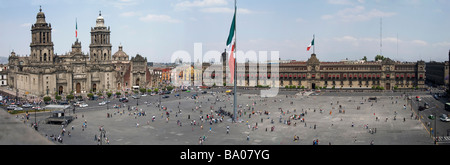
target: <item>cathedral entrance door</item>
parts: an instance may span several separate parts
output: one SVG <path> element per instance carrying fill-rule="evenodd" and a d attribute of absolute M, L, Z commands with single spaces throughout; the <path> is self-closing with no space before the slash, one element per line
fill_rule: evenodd
<path fill-rule="evenodd" d="M 59 86 L 59 88 L 58 92 L 59 90 L 58 94 L 61 95 L 63 92 L 63 86 Z"/>
<path fill-rule="evenodd" d="M 96 86 L 98 85 L 94 84 L 93 85 L 92 91 L 95 93 L 96 91 Z"/>
<path fill-rule="evenodd" d="M 76 92 L 77 94 L 81 93 L 81 85 L 82 84 L 78 83 L 76 85 Z"/>
<path fill-rule="evenodd" d="M 316 84 L 314 83 L 312 83 L 312 89 L 316 89 Z"/>

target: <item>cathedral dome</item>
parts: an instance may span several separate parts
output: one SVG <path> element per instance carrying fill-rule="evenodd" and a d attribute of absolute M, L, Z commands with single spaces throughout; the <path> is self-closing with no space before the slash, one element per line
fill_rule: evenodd
<path fill-rule="evenodd" d="M 123 50 L 121 44 L 119 47 L 119 50 L 112 56 L 114 60 L 128 60 L 129 58 L 129 57 Z"/>
<path fill-rule="evenodd" d="M 46 23 L 45 18 L 45 14 L 43 13 L 41 8 L 38 10 L 41 11 L 37 14 L 36 18 L 36 20 L 37 18 L 36 23 Z"/>
<path fill-rule="evenodd" d="M 102 15 L 101 17 L 101 12 L 100 10 L 99 16 L 97 18 L 96 23 L 96 27 L 104 27 L 104 19 Z"/>

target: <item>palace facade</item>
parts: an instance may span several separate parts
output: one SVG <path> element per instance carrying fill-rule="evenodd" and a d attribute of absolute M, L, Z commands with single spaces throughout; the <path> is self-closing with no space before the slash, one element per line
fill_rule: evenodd
<path fill-rule="evenodd" d="M 425 80 L 425 61 L 409 62 L 397 62 L 388 58 L 381 61 L 352 61 L 330 62 L 321 62 L 316 56 L 316 54 L 312 54 L 310 58 L 306 61 L 291 61 L 261 64 L 255 63 L 239 63 L 237 67 L 237 85 L 245 87 L 263 86 L 276 87 L 287 87 L 295 86 L 296 88 L 313 89 L 319 89 L 323 88 L 330 89 L 370 89 L 375 88 L 387 90 L 413 88 L 424 88 Z M 203 70 L 212 70 L 206 74 L 211 74 L 211 78 L 203 78 L 203 84 L 208 85 L 219 82 L 214 76 L 224 76 L 220 82 L 225 82 L 229 85 L 227 76 L 230 76 L 227 64 L 223 63 L 223 65 L 208 65 Z"/>
<path fill-rule="evenodd" d="M 52 41 L 52 28 L 51 24 L 46 22 L 44 13 L 41 8 L 36 17 L 36 23 L 32 25 L 31 30 L 30 56 L 19 56 L 12 52 L 9 57 L 8 82 L 9 87 L 21 93 L 26 93 L 36 96 L 53 95 L 56 93 L 60 95 L 73 93 L 77 95 L 89 93 L 94 93 L 110 91 L 131 89 L 134 87 L 146 88 L 151 80 L 146 64 L 148 60 L 140 55 L 137 55 L 130 60 L 127 54 L 122 50 L 122 46 L 119 46 L 119 50 L 112 56 L 112 46 L 110 42 L 110 27 L 105 27 L 104 20 L 100 13 L 96 20 L 96 26 L 91 28 L 91 42 L 89 46 L 89 54 L 83 54 L 81 47 L 81 43 L 76 39 L 72 46 L 72 51 L 64 55 L 58 55 L 54 53 L 54 45 Z"/>

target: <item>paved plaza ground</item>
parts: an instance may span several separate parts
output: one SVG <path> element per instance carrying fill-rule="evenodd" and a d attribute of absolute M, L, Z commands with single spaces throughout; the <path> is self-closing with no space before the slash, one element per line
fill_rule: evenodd
<path fill-rule="evenodd" d="M 100 126 L 106 131 L 106 137 L 111 145 L 198 145 L 201 138 L 205 137 L 204 145 L 312 145 L 314 140 L 319 140 L 320 145 L 368 145 L 372 143 L 376 145 L 430 145 L 434 144 L 424 125 L 414 118 L 415 115 L 407 103 L 406 97 L 398 93 L 366 93 L 362 94 L 348 93 L 323 93 L 317 96 L 307 96 L 311 93 L 302 93 L 298 91 L 280 91 L 276 97 L 268 98 L 261 98 L 258 90 L 238 91 L 238 103 L 241 114 L 237 123 L 232 123 L 229 116 L 224 116 L 223 121 L 211 124 L 205 115 L 212 115 L 214 119 L 220 118 L 216 112 L 220 106 L 224 110 L 232 113 L 233 96 L 220 91 L 214 94 L 200 94 L 198 99 L 189 98 L 193 93 L 182 93 L 180 99 L 171 94 L 169 99 L 162 99 L 162 105 L 168 109 L 163 111 L 157 107 L 159 96 L 146 96 L 139 99 L 138 110 L 128 110 L 128 105 L 135 106 L 137 100 L 130 98 L 130 102 L 122 108 L 111 108 L 115 104 L 119 104 L 118 99 L 112 99 L 109 110 L 104 106 L 98 106 L 98 101 L 90 103 L 88 108 L 82 109 L 77 108 L 76 119 L 65 127 L 66 132 L 62 143 L 54 142 L 58 144 L 81 145 L 97 145 L 95 138 L 100 136 Z M 44 136 L 59 135 L 62 130 L 62 125 L 40 124 L 39 133 Z M 38 115 L 37 120 L 43 121 L 48 115 Z M 368 102 L 370 96 L 376 96 L 377 101 Z M 294 142 L 294 136 L 298 136 L 299 140 Z M 34 116 L 30 115 L 30 121 L 34 121 Z M 81 128 L 86 121 L 87 128 Z M 152 122 L 152 115 L 157 119 Z M 101 143 L 106 144 L 105 137 Z M 229 134 L 227 134 L 227 126 L 229 126 Z M 194 119 L 196 124 L 191 126 Z M 144 112 L 145 116 L 138 114 Z M 71 137 L 66 133 L 70 131 Z M 169 112 L 169 118 L 165 113 Z"/>

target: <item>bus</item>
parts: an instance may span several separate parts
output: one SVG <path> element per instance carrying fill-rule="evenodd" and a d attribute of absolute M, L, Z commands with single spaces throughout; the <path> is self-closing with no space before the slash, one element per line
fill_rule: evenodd
<path fill-rule="evenodd" d="M 450 111 L 450 102 L 447 102 L 445 105 L 445 110 Z"/>

